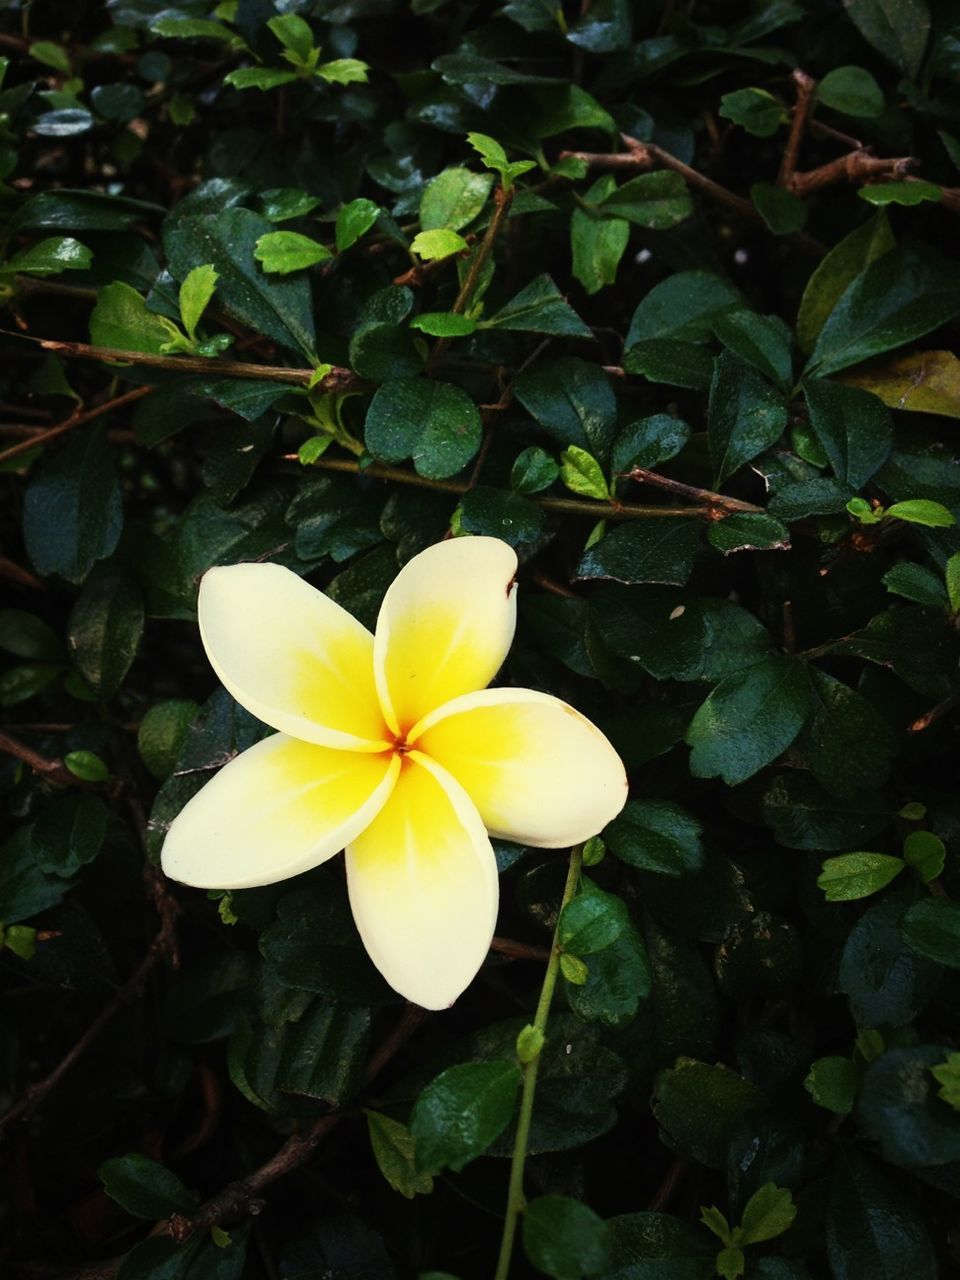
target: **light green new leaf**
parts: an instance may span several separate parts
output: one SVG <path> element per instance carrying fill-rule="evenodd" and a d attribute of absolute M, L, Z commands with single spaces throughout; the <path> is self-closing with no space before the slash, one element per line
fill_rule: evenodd
<path fill-rule="evenodd" d="M 188 336 L 192 342 L 196 340 L 196 328 L 215 290 L 218 274 L 211 264 L 204 264 L 191 270 L 181 285 L 179 293 L 179 303 L 182 321 Z"/>
<path fill-rule="evenodd" d="M 268 273 L 286 274 L 305 269 L 333 258 L 332 252 L 325 246 L 307 236 L 295 232 L 278 231 L 264 234 L 257 240 L 254 255 Z"/>

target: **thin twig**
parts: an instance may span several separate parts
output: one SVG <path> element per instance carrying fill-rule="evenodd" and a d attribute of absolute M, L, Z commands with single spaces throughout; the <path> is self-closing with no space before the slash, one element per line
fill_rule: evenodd
<path fill-rule="evenodd" d="M 812 78 L 800 69 L 794 69 L 792 76 L 796 89 L 796 102 L 793 109 L 789 135 L 782 159 L 777 181 L 780 187 L 788 187 L 796 171 L 799 148 L 807 123 L 814 98 L 816 83 Z"/>
<path fill-rule="evenodd" d="M 689 1162 L 686 1158 L 678 1156 L 671 1163 L 657 1191 L 647 1207 L 649 1212 L 661 1212 L 667 1208 L 681 1180 L 689 1166 Z"/>
<path fill-rule="evenodd" d="M 551 953 L 551 948 L 543 946 L 522 943 L 509 939 L 496 936 L 491 940 L 490 949 L 511 959 L 526 959 L 541 962 L 549 960 Z"/>
<path fill-rule="evenodd" d="M 10 755 L 20 760 L 47 781 L 57 786 L 76 786 L 85 787 L 89 785 L 69 771 L 60 759 L 45 756 L 35 751 L 5 731 L 0 731 L 0 751 Z"/>
<path fill-rule="evenodd" d="M 155 389 L 150 386 L 136 388 L 89 410 L 78 410 L 60 424 L 24 439 L 0 452 L 0 464 L 30 451 L 38 446 L 44 445 L 68 432 L 97 418 L 141 399 Z"/>
<path fill-rule="evenodd" d="M 5 557 L 0 557 L 0 577 L 33 590 L 44 590 L 44 585 L 41 579 L 9 559 Z"/>
<path fill-rule="evenodd" d="M 710 518 L 709 509 L 703 505 L 676 507 L 598 501 L 587 499 L 572 499 L 535 495 L 529 499 L 546 510 L 565 514 L 582 516 L 597 520 L 606 518 L 615 520 L 672 516 Z M 360 475 L 383 481 L 399 483 L 459 495 L 469 492 L 469 482 L 429 479 L 407 470 L 376 464 L 364 467 L 351 459 L 329 458 L 324 456 L 309 465 L 320 469 Z M 299 461 L 297 453 L 282 455 L 285 461 Z"/>
<path fill-rule="evenodd" d="M 828 185 L 844 180 L 856 183 L 881 179 L 902 179 L 908 176 L 909 170 L 918 163 L 912 156 L 891 158 L 873 156 L 867 149 L 859 149 L 848 153 L 812 170 L 794 173 L 785 184 L 785 189 L 795 196 L 804 197 Z"/>
<path fill-rule="evenodd" d="M 744 512 L 758 514 L 764 513 L 764 507 L 732 497 L 686 484 L 642 467 L 633 467 L 629 472 L 623 473 L 623 477 L 668 491 L 704 504 L 709 510 L 709 519 L 721 519 L 732 512 Z"/>
<path fill-rule="evenodd" d="M 954 709 L 960 702 L 960 691 L 957 691 L 939 704 L 915 720 L 907 726 L 907 733 L 918 733 L 924 731 Z"/>

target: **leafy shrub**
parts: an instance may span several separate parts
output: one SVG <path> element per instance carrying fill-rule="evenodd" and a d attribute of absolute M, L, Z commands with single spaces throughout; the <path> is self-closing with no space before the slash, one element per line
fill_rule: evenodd
<path fill-rule="evenodd" d="M 927 1280 L 955 1264 L 960 1125 L 957 731 L 960 471 L 956 468 L 960 47 L 950 0 L 756 0 L 756 4 L 402 0 L 109 0 L 104 6 L 6 4 L 0 157 L 4 184 L 3 559 L 0 773 L 8 817 L 0 870 L 3 965 L 0 1080 L 9 1153 L 3 1258 L 12 1273 L 120 1277 L 505 1277 L 512 1248 L 500 1239 L 509 1182 L 514 1276 Z M 581 855 L 498 845 L 503 897 L 496 944 L 477 981 L 447 1014 L 406 1012 L 363 959 L 338 863 L 270 887 L 210 895 L 165 883 L 157 870 L 165 829 L 204 780 L 263 731 L 215 682 L 196 634 L 196 585 L 209 566 L 267 559 L 295 568 L 370 626 L 399 565 L 449 532 L 505 538 L 520 552 L 520 628 L 503 680 L 561 695 L 605 728 L 631 771 L 628 808 Z M 545 971 L 558 983 L 549 1020 L 536 1009 Z"/>

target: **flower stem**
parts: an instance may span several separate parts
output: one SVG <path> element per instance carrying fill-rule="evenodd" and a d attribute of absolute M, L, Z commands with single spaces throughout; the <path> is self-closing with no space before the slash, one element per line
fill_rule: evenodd
<path fill-rule="evenodd" d="M 521 1101 L 511 1165 L 506 1212 L 499 1256 L 494 1280 L 507 1280 L 512 1255 L 518 1217 L 525 1205 L 523 1179 L 541 1052 L 524 1065 Z M 571 849 L 568 872 L 558 915 L 558 921 L 533 1023 L 534 1030 L 545 1036 L 549 1013 L 559 971 L 560 949 L 557 938 L 560 914 L 573 897 L 579 880 L 582 864 L 582 845 Z"/>

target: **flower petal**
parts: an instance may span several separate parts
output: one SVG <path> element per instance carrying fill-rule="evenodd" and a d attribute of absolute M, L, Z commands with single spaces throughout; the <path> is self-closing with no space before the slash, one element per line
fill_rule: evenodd
<path fill-rule="evenodd" d="M 406 731 L 431 710 L 459 695 L 486 687 L 501 666 L 511 645 L 516 624 L 515 551 L 499 539 L 471 535 L 435 544 L 412 558 L 403 568 L 385 595 L 377 622 L 374 653 L 377 688 L 387 722 L 395 732 Z"/>
<path fill-rule="evenodd" d="M 596 834 L 621 811 L 628 795 L 624 766 L 613 747 L 597 727 L 568 704 L 548 695 L 530 690 L 505 688 L 485 690 L 458 698 L 425 718 L 412 732 L 410 742 L 449 771 L 468 792 L 490 833 L 529 845 L 555 847 L 574 845 Z"/>
<path fill-rule="evenodd" d="M 254 715 L 276 729 L 307 742 L 357 751 L 384 751 L 388 735 L 379 709 L 373 675 L 373 636 L 345 610 L 282 565 L 249 563 L 210 569 L 201 580 L 198 611 L 201 635 L 210 663 L 231 695 Z"/>
<path fill-rule="evenodd" d="M 171 825 L 162 848 L 163 871 L 173 879 L 206 888 L 244 888 L 276 882 L 311 869 L 339 851 L 370 823 L 386 802 L 400 773 L 399 757 L 392 753 L 349 752 L 305 743 L 279 733 L 261 741 L 229 762 L 191 799 Z"/>
<path fill-rule="evenodd" d="M 458 783 L 431 761 L 413 751 L 403 758 L 402 772 L 392 796 L 376 818 L 347 848 L 346 859 L 351 907 L 365 947 L 388 983 L 406 998 L 430 1010 L 448 1007 L 471 982 L 487 954 L 497 918 L 499 888 L 495 856 L 478 813 Z"/>

